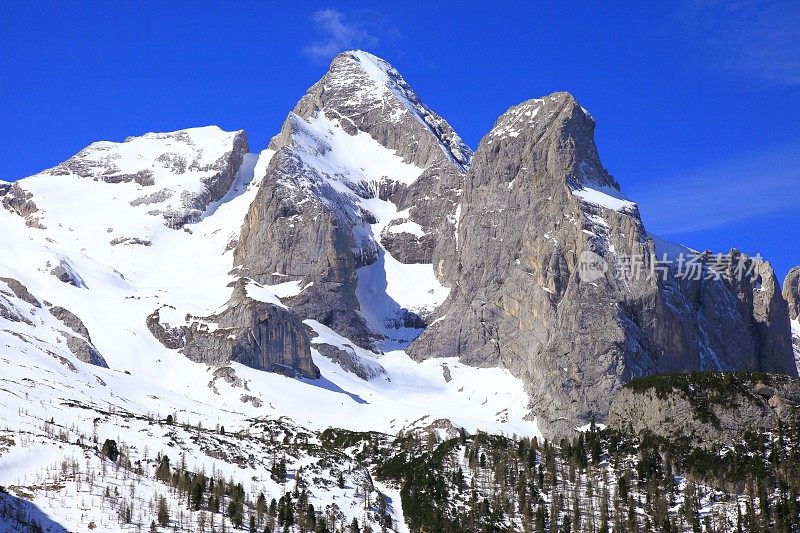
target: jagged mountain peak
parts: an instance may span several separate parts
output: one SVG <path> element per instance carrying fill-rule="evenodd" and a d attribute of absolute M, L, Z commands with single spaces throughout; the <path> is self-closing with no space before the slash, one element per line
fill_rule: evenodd
<path fill-rule="evenodd" d="M 311 286 L 293 299 L 292 309 L 306 318 L 314 319 L 365 348 L 408 344 L 425 325 L 421 316 L 430 313 L 448 294 L 434 271 L 434 263 L 441 272 L 451 266 L 458 198 L 472 154 L 450 125 L 425 105 L 395 68 L 368 52 L 354 51 L 339 54 L 319 81 L 301 98 L 270 145 L 275 152 L 242 229 L 233 259 L 240 272 L 267 286 L 287 278 Z M 407 279 L 414 279 L 414 290 L 401 288 Z"/>
<path fill-rule="evenodd" d="M 460 200 L 457 282 L 432 323 L 408 349 L 419 360 L 434 354 L 456 355 L 468 364 L 505 366 L 528 381 L 532 407 L 543 431 L 558 434 L 584 422 L 605 417 L 611 395 L 623 383 L 636 376 L 662 372 L 717 369 L 757 369 L 793 373 L 785 308 L 768 265 L 759 266 L 753 279 L 743 279 L 740 285 L 679 278 L 675 270 L 661 278 L 649 271 L 655 247 L 643 226 L 636 204 L 623 196 L 617 183 L 601 163 L 594 139 L 595 120 L 570 93 L 556 93 L 511 107 L 478 146 Z M 586 263 L 597 259 L 598 277 L 585 276 Z M 633 261 L 642 264 L 641 270 L 628 268 Z"/>
<path fill-rule="evenodd" d="M 509 137 L 517 137 L 526 128 L 542 127 L 557 121 L 560 116 L 563 120 L 573 118 L 573 113 L 579 112 L 577 119 L 583 119 L 594 123 L 594 119 L 590 113 L 579 104 L 575 96 L 568 92 L 555 92 L 545 96 L 524 101 L 516 105 L 512 106 L 497 119 L 489 135 L 496 138 Z"/>
<path fill-rule="evenodd" d="M 510 107 L 498 117 L 486 137 L 491 138 L 517 138 L 528 129 L 543 128 L 554 123 L 563 122 L 571 118 L 573 112 L 580 110 L 583 118 L 594 123 L 594 119 L 578 102 L 574 95 L 568 92 L 555 92 L 548 95 L 526 100 Z"/>
<path fill-rule="evenodd" d="M 368 133 L 385 147 L 395 150 L 406 162 L 425 168 L 446 162 L 465 172 L 471 162 L 472 152 L 445 120 L 424 104 L 400 73 L 387 62 L 365 51 L 349 51 L 336 55 L 325 75 L 309 89 L 293 110 L 294 114 L 308 121 L 321 112 L 352 135 L 359 130 Z M 291 124 L 291 116 L 284 125 L 283 132 L 272 141 L 271 147 L 276 149 L 288 143 Z"/>
<path fill-rule="evenodd" d="M 519 152 L 541 154 L 552 174 L 564 177 L 571 189 L 578 191 L 587 188 L 603 190 L 605 194 L 616 198 L 632 209 L 633 205 L 620 192 L 620 186 L 602 165 L 594 139 L 595 119 L 570 92 L 555 92 L 542 97 L 527 100 L 510 108 L 499 117 L 491 130 L 482 140 L 479 147 L 479 153 L 483 153 L 482 158 L 494 158 L 500 152 L 511 154 Z"/>
<path fill-rule="evenodd" d="M 770 263 L 747 260 L 753 273 L 738 280 L 681 278 L 673 266 L 660 278 L 662 252 L 673 258 L 695 252 L 652 236 L 599 159 L 594 140 L 595 120 L 570 92 L 558 92 L 509 107 L 473 155 L 444 120 L 426 106 L 392 65 L 366 51 L 343 52 L 289 114 L 280 133 L 261 154 L 248 154 L 245 133 L 209 126 L 93 143 L 62 164 L 15 183 L 0 181 L 0 359 L 4 373 L 0 402 L 0 485 L 35 495 L 47 510 L 70 509 L 70 530 L 109 529 L 130 509 L 129 523 L 150 522 L 146 501 L 186 500 L 151 474 L 171 455 L 173 480 L 204 472 L 251 489 L 242 510 L 260 494 L 284 495 L 289 470 L 321 517 L 345 524 L 355 518 L 365 527 L 406 531 L 402 510 L 414 508 L 397 488 L 414 480 L 371 478 L 397 446 L 388 436 L 418 437 L 402 455 L 413 462 L 427 446 L 458 437 L 452 467 L 477 476 L 465 449 L 507 447 L 507 440 L 467 435 L 475 431 L 558 438 L 588 429 L 587 438 L 602 444 L 593 426 L 608 420 L 616 432 L 652 413 L 625 409 L 616 424 L 608 409 L 623 384 L 646 374 L 744 369 L 795 374 L 790 338 L 800 354 L 800 267 L 789 272 L 782 300 Z M 196 530 L 219 519 L 211 505 L 199 515 L 170 512 L 175 530 Z M 138 484 L 130 499 L 108 495 L 119 486 L 120 472 Z M 64 476 L 75 457 L 87 459 L 87 471 Z M 526 517 L 510 513 L 501 527 L 520 529 Z M 770 408 L 778 405 L 759 385 L 753 398 Z M 381 514 L 380 503 L 392 503 L 392 524 Z M 7 495 L 0 486 L 0 530 L 5 531 L 2 508 Z M 306 516 L 305 500 L 298 496 L 297 516 Z M 469 512 L 454 500 L 453 518 Z M 222 510 L 234 501 L 213 497 Z"/>

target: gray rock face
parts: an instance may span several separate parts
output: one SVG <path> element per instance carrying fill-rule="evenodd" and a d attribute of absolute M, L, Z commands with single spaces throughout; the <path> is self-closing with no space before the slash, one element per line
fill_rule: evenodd
<path fill-rule="evenodd" d="M 289 310 L 270 303 L 255 300 L 247 296 L 246 286 L 249 280 L 240 279 L 235 285 L 232 297 L 223 311 L 218 314 L 207 317 L 188 317 L 189 325 L 170 326 L 160 323 L 158 311 L 148 317 L 147 324 L 153 335 L 169 348 L 178 349 L 191 360 L 215 366 L 224 366 L 233 361 L 261 370 L 285 374 L 291 376 L 299 375 L 312 379 L 318 378 L 320 374 L 311 357 L 309 337 L 300 319 Z"/>
<path fill-rule="evenodd" d="M 88 340 L 91 341 L 88 329 L 84 325 L 80 318 L 70 311 L 60 306 L 55 306 L 49 309 L 51 314 L 74 332 Z"/>
<path fill-rule="evenodd" d="M 593 137 L 595 120 L 568 93 L 558 93 L 511 108 L 481 142 L 466 178 L 458 227 L 457 263 L 450 296 L 437 312 L 439 319 L 409 347 L 414 358 L 458 356 L 462 362 L 482 366 L 504 366 L 527 383 L 532 411 L 546 435 L 559 436 L 591 421 L 605 421 L 611 399 L 619 386 L 635 377 L 657 373 L 709 369 L 745 369 L 795 373 L 781 312 L 785 306 L 768 263 L 760 263 L 743 282 L 676 280 L 674 270 L 664 279 L 625 268 L 629 257 L 639 258 L 641 271 L 647 274 L 656 255 L 656 246 L 645 230 L 635 204 L 622 197 L 617 183 L 601 165 Z M 580 279 L 581 258 L 591 253 L 608 268 L 594 279 Z"/>
<path fill-rule="evenodd" d="M 749 322 L 754 328 L 753 337 L 758 370 L 784 373 L 796 376 L 797 372 L 791 341 L 792 335 L 787 302 L 782 295 L 781 287 L 769 262 L 758 262 L 755 266 L 753 275 L 750 280 L 749 290 L 745 294 L 752 295 L 752 317 L 747 316 Z"/>
<path fill-rule="evenodd" d="M 68 333 L 63 334 L 67 340 L 67 345 L 70 351 L 83 362 L 106 368 L 108 368 L 107 362 L 93 344 L 88 330 L 80 318 L 70 311 L 60 306 L 55 306 L 49 309 L 51 315 L 60 321 L 77 335 L 72 335 Z"/>
<path fill-rule="evenodd" d="M 215 394 L 220 394 L 218 389 L 217 382 L 222 381 L 226 383 L 233 388 L 246 388 L 246 383 L 240 378 L 238 376 L 233 368 L 228 366 L 218 368 L 213 372 L 211 381 L 208 383 L 208 387 L 213 390 Z"/>
<path fill-rule="evenodd" d="M 795 320 L 800 316 L 800 267 L 793 267 L 788 273 L 784 280 L 783 287 L 783 295 L 788 305 L 788 310 L 790 319 Z"/>
<path fill-rule="evenodd" d="M 797 327 L 799 322 L 800 314 L 800 267 L 794 267 L 788 273 L 783 284 L 783 295 L 787 303 L 790 320 L 794 321 L 794 326 L 790 326 L 792 329 L 792 341 L 796 364 L 800 370 L 800 328 Z"/>
<path fill-rule="evenodd" d="M 365 201 L 376 197 L 397 203 L 412 204 L 415 198 L 428 194 L 433 207 L 429 211 L 421 204 L 410 211 L 410 218 L 420 224 L 426 236 L 400 260 L 430 262 L 453 254 L 455 201 L 471 153 L 444 120 L 424 106 L 396 70 L 378 58 L 362 52 L 348 52 L 335 57 L 327 74 L 301 99 L 270 146 L 276 150 L 246 218 L 234 254 L 234 261 L 244 275 L 266 285 L 299 279 L 314 284 L 289 301 L 290 307 L 303 317 L 316 320 L 364 347 L 371 347 L 378 337 L 369 329 L 360 313 L 356 293 L 358 268 L 375 262 L 381 251 L 369 225 L 375 222 L 375 214 L 365 207 Z M 391 175 L 375 176 L 366 181 L 357 165 L 332 170 L 315 162 L 322 154 L 332 160 L 346 155 L 310 124 L 320 120 L 330 121 L 352 136 L 367 135 L 421 171 L 411 184 Z"/>
<path fill-rule="evenodd" d="M 344 195 L 323 184 L 325 199 L 332 199 L 330 204 L 321 201 L 316 194 L 304 190 L 299 178 L 316 172 L 288 149 L 275 154 L 247 215 L 234 254 L 234 265 L 241 265 L 241 273 L 263 284 L 273 284 L 291 280 L 314 280 L 312 288 L 292 300 L 291 307 L 304 317 L 315 319 L 361 344 L 369 344 L 373 338 L 361 316 L 356 313 L 358 303 L 355 293 L 357 284 L 356 267 L 373 261 L 377 252 L 373 246 L 360 247 L 352 230 L 353 226 L 365 227 L 359 213 L 336 208 L 340 205 L 352 205 Z"/>
<path fill-rule="evenodd" d="M 421 236 L 404 231 L 397 231 L 393 229 L 399 227 L 403 220 L 397 220 L 398 224 L 390 224 L 383 232 L 380 237 L 380 241 L 384 248 L 395 258 L 403 263 L 412 264 L 416 263 L 429 264 L 434 264 L 434 252 L 437 240 L 432 234 L 428 233 Z"/>
<path fill-rule="evenodd" d="M 0 281 L 4 282 L 17 298 L 37 308 L 41 308 L 41 304 L 37 298 L 32 295 L 24 284 L 13 278 L 4 277 L 0 277 Z"/>
<path fill-rule="evenodd" d="M 79 360 L 97 366 L 108 368 L 108 365 L 104 358 L 90 342 L 80 337 L 66 334 L 68 348 Z"/>
<path fill-rule="evenodd" d="M 160 316 L 160 309 L 158 309 L 146 317 L 146 325 L 155 338 L 162 344 L 169 349 L 180 350 L 185 344 L 185 328 L 181 327 L 171 327 L 162 323 Z"/>
<path fill-rule="evenodd" d="M 648 432 L 669 439 L 688 439 L 693 446 L 713 447 L 739 441 L 746 430 L 755 431 L 776 430 L 779 424 L 789 425 L 800 417 L 800 381 L 783 375 L 732 375 L 710 374 L 712 375 L 659 376 L 640 383 L 635 381 L 619 390 L 611 405 L 608 420 L 609 426 L 616 429 L 636 433 Z"/>
<path fill-rule="evenodd" d="M 21 322 L 33 326 L 33 321 L 24 314 L 17 306 L 12 303 L 11 298 L 19 298 L 17 292 L 22 292 L 18 289 L 24 288 L 25 292 L 21 294 L 29 294 L 24 286 L 16 280 L 9 278 L 0 278 L 8 287 L 8 291 L 0 286 L 0 318 L 13 322 Z M 16 292 L 8 281 L 14 281 L 18 284 Z M 35 305 L 39 303 L 33 299 L 37 303 L 32 305 Z"/>
<path fill-rule="evenodd" d="M 385 369 L 376 363 L 369 365 L 364 364 L 359 357 L 351 347 L 347 350 L 328 344 L 320 343 L 313 345 L 321 354 L 334 362 L 342 368 L 364 380 L 367 381 L 386 374 Z"/>
<path fill-rule="evenodd" d="M 67 260 L 61 260 L 59 264 L 50 270 L 50 274 L 58 278 L 61 282 L 69 284 L 79 288 L 88 288 L 82 278 Z"/>

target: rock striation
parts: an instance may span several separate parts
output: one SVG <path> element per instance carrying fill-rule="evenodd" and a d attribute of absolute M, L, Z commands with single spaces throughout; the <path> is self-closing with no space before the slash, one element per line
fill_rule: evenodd
<path fill-rule="evenodd" d="M 147 326 L 156 338 L 167 347 L 178 350 L 191 360 L 219 367 L 235 362 L 260 370 L 315 379 L 319 377 L 319 370 L 314 363 L 310 351 L 310 339 L 303 324 L 295 314 L 278 303 L 260 301 L 249 296 L 247 287 L 251 280 L 240 279 L 235 284 L 231 298 L 221 312 L 205 317 L 187 317 L 188 324 L 175 326 L 161 323 L 158 309 L 147 318 Z"/>
<path fill-rule="evenodd" d="M 787 274 L 783 283 L 783 296 L 787 303 L 788 307 L 789 316 L 791 320 L 796 320 L 800 315 L 800 267 L 793 267 Z"/>

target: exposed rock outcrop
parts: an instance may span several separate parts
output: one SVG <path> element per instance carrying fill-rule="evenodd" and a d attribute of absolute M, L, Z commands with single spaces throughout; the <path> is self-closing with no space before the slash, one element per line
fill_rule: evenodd
<path fill-rule="evenodd" d="M 9 285 L 8 290 L 0 286 L 0 318 L 13 322 L 21 322 L 31 326 L 33 326 L 33 321 L 17 308 L 17 306 L 12 303 L 11 299 L 17 297 L 13 289 Z M 7 286 L 9 278 L 0 278 L 0 281 L 4 281 Z"/>
<path fill-rule="evenodd" d="M 114 239 L 109 242 L 110 245 L 114 246 L 122 244 L 127 245 L 132 245 L 151 246 L 152 244 L 151 240 L 135 237 L 119 237 Z"/>
<path fill-rule="evenodd" d="M 58 278 L 61 282 L 69 284 L 79 288 L 87 288 L 85 282 L 72 265 L 67 261 L 62 259 L 59 264 L 50 270 L 50 274 Z"/>
<path fill-rule="evenodd" d="M 24 189 L 17 183 L 9 184 L 4 182 L 0 188 L 0 204 L 4 208 L 16 214 L 25 220 L 26 225 L 40 229 L 44 227 L 40 222 L 38 218 L 33 215 L 39 211 L 31 193 Z"/>
<path fill-rule="evenodd" d="M 785 426 L 797 421 L 800 416 L 800 380 L 783 375 L 736 373 L 722 374 L 693 374 L 655 376 L 636 380 L 621 388 L 612 402 L 608 419 L 609 426 L 616 429 L 636 433 L 648 432 L 669 439 L 687 439 L 693 446 L 710 447 L 729 444 L 741 440 L 746 431 L 775 431 L 781 423 Z"/>
<path fill-rule="evenodd" d="M 81 361 L 97 366 L 108 368 L 108 364 L 104 358 L 90 342 L 83 338 L 69 334 L 65 334 L 67 341 L 67 345 L 70 351 Z"/>
<path fill-rule="evenodd" d="M 60 306 L 55 306 L 49 309 L 51 315 L 59 320 L 72 331 L 76 334 L 63 333 L 67 340 L 67 345 L 70 351 L 81 361 L 101 367 L 108 368 L 107 362 L 93 344 L 88 330 L 80 318 L 70 311 Z"/>
<path fill-rule="evenodd" d="M 41 308 L 42 306 L 39 300 L 31 294 L 26 286 L 14 278 L 0 277 L 0 281 L 4 282 L 17 298 L 37 308 Z"/>
<path fill-rule="evenodd" d="M 0 287 L 0 318 L 15 322 L 21 322 L 33 327 L 36 323 L 43 323 L 42 318 L 39 314 L 45 312 L 46 307 L 32 294 L 25 285 L 14 278 L 0 277 L 0 281 L 9 289 Z M 108 364 L 92 343 L 88 330 L 80 319 L 75 314 L 64 308 L 59 306 L 50 307 L 49 303 L 45 302 L 51 315 L 69 328 L 70 332 L 63 331 L 59 328 L 54 329 L 66 339 L 67 348 L 81 361 L 98 366 L 107 368 Z M 29 314 L 20 308 L 19 300 L 31 306 Z M 16 304 L 12 303 L 14 298 L 18 299 Z M 27 339 L 23 336 L 18 337 L 22 339 Z M 62 355 L 56 357 L 62 359 Z"/>
<path fill-rule="evenodd" d="M 421 440 L 439 442 L 465 436 L 468 434 L 463 427 L 457 426 L 451 421 L 447 419 L 435 419 L 431 421 L 431 418 L 427 416 L 413 422 L 399 431 L 398 436 L 414 435 Z"/>
<path fill-rule="evenodd" d="M 783 283 L 783 295 L 788 305 L 788 310 L 790 319 L 795 320 L 800 316 L 800 267 L 793 267 L 787 274 Z"/>
<path fill-rule="evenodd" d="M 80 318 L 70 311 L 60 306 L 55 306 L 49 309 L 51 314 L 74 332 L 88 340 L 91 341 L 89 332 Z"/>
<path fill-rule="evenodd" d="M 355 352 L 353 348 L 348 346 L 343 348 L 323 343 L 315 343 L 314 346 L 321 354 L 335 363 L 345 370 L 367 381 L 386 374 L 385 368 L 376 363 L 366 364 Z"/>
<path fill-rule="evenodd" d="M 800 371 L 800 267 L 795 267 L 790 270 L 785 278 L 783 285 L 783 294 L 784 298 L 787 302 L 789 316 L 791 320 L 790 325 L 792 332 L 792 341 L 796 365 Z"/>
<path fill-rule="evenodd" d="M 403 263 L 424 264 L 434 264 L 434 254 L 437 243 L 435 236 L 430 234 L 423 234 L 421 235 L 403 230 L 402 222 L 396 224 L 389 224 L 380 237 L 380 241 L 384 248 L 396 259 Z"/>
<path fill-rule="evenodd" d="M 218 389 L 217 382 L 221 380 L 228 384 L 232 388 L 246 388 L 245 382 L 238 376 L 233 368 L 225 365 L 224 367 L 220 367 L 214 370 L 212 377 L 207 386 L 216 394 L 220 394 Z"/>
<path fill-rule="evenodd" d="M 148 329 L 168 348 L 178 349 L 191 360 L 215 366 L 224 366 L 233 361 L 261 370 L 285 374 L 291 376 L 299 375 L 312 379 L 318 378 L 320 374 L 311 357 L 309 337 L 301 321 L 293 312 L 275 303 L 259 301 L 248 296 L 247 287 L 251 280 L 241 279 L 236 282 L 232 296 L 225 308 L 218 314 L 206 317 L 187 317 L 188 325 L 166 325 L 161 323 L 158 310 L 147 318 Z"/>
<path fill-rule="evenodd" d="M 161 322 L 160 309 L 156 309 L 155 311 L 146 317 L 146 324 L 149 330 L 157 340 L 167 348 L 177 350 L 181 349 L 185 343 L 185 328 L 179 327 L 172 327 Z"/>

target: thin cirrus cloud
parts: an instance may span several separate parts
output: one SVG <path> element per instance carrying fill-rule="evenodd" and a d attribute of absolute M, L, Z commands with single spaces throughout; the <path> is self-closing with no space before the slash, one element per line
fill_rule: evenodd
<path fill-rule="evenodd" d="M 789 212 L 800 208 L 800 142 L 795 142 L 773 150 L 749 157 L 723 162 L 700 169 L 655 180 L 646 180 L 625 189 L 625 193 L 638 203 L 645 223 L 650 230 L 658 234 L 671 235 L 721 228 L 764 215 Z"/>
<path fill-rule="evenodd" d="M 315 61 L 326 61 L 341 51 L 360 48 L 373 48 L 378 44 L 379 38 L 374 34 L 374 30 L 369 30 L 363 22 L 349 18 L 343 13 L 333 8 L 327 8 L 313 13 L 311 19 L 315 26 L 318 37 L 303 49 L 304 53 Z"/>
<path fill-rule="evenodd" d="M 746 0 L 723 2 L 711 0 L 694 0 L 689 3 L 682 16 L 690 35 L 705 49 L 705 55 L 715 64 L 729 71 L 783 85 L 800 85 L 800 2 L 790 1 L 759 2 Z"/>

